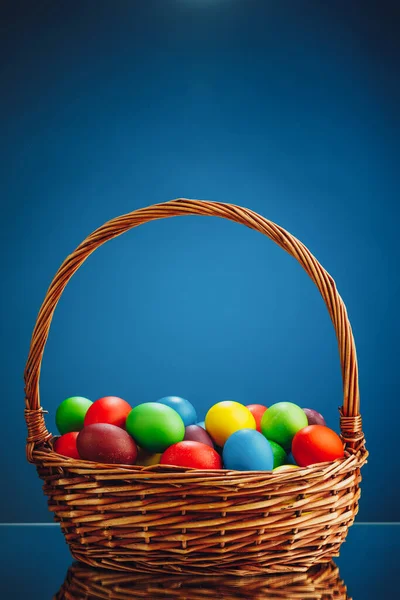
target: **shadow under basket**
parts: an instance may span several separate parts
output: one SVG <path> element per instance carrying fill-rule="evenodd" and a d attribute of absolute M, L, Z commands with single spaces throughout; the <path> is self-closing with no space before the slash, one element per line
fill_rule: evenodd
<path fill-rule="evenodd" d="M 285 230 L 250 210 L 233 205 L 206 201 L 179 199 L 137 210 L 110 221 L 92 233 L 64 262 L 53 279 L 38 315 L 25 372 L 26 409 L 25 414 L 28 427 L 27 458 L 36 465 L 55 520 L 59 522 L 74 558 L 92 566 L 138 572 L 184 572 L 242 576 L 293 571 L 303 572 L 317 563 L 328 562 L 337 554 L 357 513 L 360 494 L 360 469 L 367 459 L 359 407 L 358 373 L 355 345 L 346 309 L 333 280 L 303 244 Z M 101 464 L 62 457 L 53 451 L 53 437 L 46 429 L 39 393 L 39 379 L 42 357 L 55 308 L 67 283 L 80 266 L 97 247 L 130 229 L 149 221 L 183 215 L 217 216 L 237 222 L 264 234 L 296 258 L 317 286 L 325 302 L 337 335 L 343 382 L 343 404 L 340 408 L 340 428 L 345 451 L 343 459 L 299 469 L 277 472 L 202 471 L 162 466 L 143 467 Z"/>
<path fill-rule="evenodd" d="M 249 577 L 209 576 L 205 573 L 200 575 L 148 574 L 133 574 L 93 569 L 78 563 L 71 566 L 59 592 L 54 596 L 54 600 L 128 600 L 132 599 L 197 600 L 208 600 L 213 597 L 237 600 L 351 600 L 347 593 L 346 586 L 340 576 L 338 568 L 334 562 L 314 566 L 305 573 L 290 573 Z"/>

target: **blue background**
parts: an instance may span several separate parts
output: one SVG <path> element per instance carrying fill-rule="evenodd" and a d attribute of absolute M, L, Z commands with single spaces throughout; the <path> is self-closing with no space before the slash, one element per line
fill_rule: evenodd
<path fill-rule="evenodd" d="M 34 2 L 3 2 L 0 10 L 1 152 L 0 172 L 2 285 L 1 303 L 2 433 L 0 440 L 2 483 L 7 492 L 0 495 L 1 521 L 51 521 L 35 469 L 25 461 L 22 375 L 35 318 L 51 278 L 65 257 L 94 229 L 112 217 L 146 205 L 181 196 L 231 202 L 247 206 L 272 219 L 301 239 L 334 277 L 350 314 L 358 349 L 363 419 L 370 457 L 364 476 L 360 521 L 398 521 L 396 491 L 399 380 L 398 375 L 398 186 L 399 80 L 398 8 L 395 3 L 243 0 L 43 1 Z M 56 406 L 65 397 L 77 394 L 93 399 L 108 394 L 119 395 L 134 404 L 176 393 L 192 400 L 202 418 L 209 406 L 222 399 L 266 403 L 287 400 L 318 409 L 337 430 L 341 382 L 335 334 L 320 295 L 298 264 L 266 238 L 239 225 L 212 218 L 187 217 L 147 224 L 100 248 L 75 275 L 57 308 L 43 362 L 41 392 L 49 429 L 53 431 Z"/>

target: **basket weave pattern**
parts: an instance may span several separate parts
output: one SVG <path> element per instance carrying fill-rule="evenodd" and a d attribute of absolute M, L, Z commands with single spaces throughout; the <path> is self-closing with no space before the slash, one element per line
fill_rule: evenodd
<path fill-rule="evenodd" d="M 318 562 L 329 562 L 337 553 L 358 510 L 360 470 L 367 458 L 360 414 L 357 363 L 354 340 L 344 304 L 331 277 L 301 242 L 280 227 L 250 210 L 233 205 L 204 201 L 180 199 L 138 210 L 110 221 L 89 235 L 63 263 L 50 285 L 36 322 L 25 372 L 27 439 L 27 459 L 36 465 L 49 501 L 49 507 L 60 524 L 74 557 L 93 566 L 136 571 L 202 571 L 240 575 L 285 571 L 303 571 Z M 218 216 L 243 224 L 266 235 L 299 261 L 318 288 L 325 302 L 337 335 L 343 382 L 343 404 L 340 410 L 340 427 L 346 453 L 342 460 L 279 473 L 269 472 L 199 471 L 163 466 L 144 467 L 107 465 L 65 458 L 55 453 L 52 448 L 53 436 L 47 431 L 39 394 L 39 381 L 42 358 L 55 308 L 69 280 L 90 254 L 107 241 L 134 227 L 153 220 L 182 215 Z"/>

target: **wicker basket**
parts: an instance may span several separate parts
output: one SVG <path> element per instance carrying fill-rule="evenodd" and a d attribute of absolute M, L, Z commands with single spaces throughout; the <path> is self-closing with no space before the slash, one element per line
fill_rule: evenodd
<path fill-rule="evenodd" d="M 37 319 L 25 372 L 27 439 L 27 459 L 35 464 L 49 500 L 49 509 L 60 524 L 73 557 L 93 566 L 142 572 L 178 572 L 184 570 L 242 576 L 260 573 L 302 571 L 319 562 L 328 562 L 337 555 L 358 510 L 360 469 L 367 459 L 359 409 L 359 392 L 356 354 L 353 336 L 345 307 L 333 280 L 303 244 L 283 229 L 250 210 L 233 205 L 204 201 L 180 199 L 138 210 L 110 221 L 95 231 L 64 261 L 49 288 Z M 343 459 L 286 472 L 199 471 L 174 467 L 143 467 L 100 464 L 62 457 L 52 450 L 53 436 L 46 429 L 39 394 L 39 380 L 42 357 L 54 311 L 67 282 L 91 253 L 104 243 L 132 228 L 152 220 L 181 215 L 218 216 L 243 224 L 266 235 L 298 260 L 319 289 L 328 309 L 337 335 L 343 380 L 344 401 L 340 411 L 340 428 L 346 452 Z"/>
<path fill-rule="evenodd" d="M 170 600 L 209 600 L 216 597 L 233 600 L 350 600 L 346 587 L 340 576 L 338 566 L 331 562 L 312 567 L 305 573 L 268 575 L 240 578 L 240 577 L 196 575 L 150 574 L 141 575 L 91 568 L 78 563 L 71 566 L 60 590 L 55 596 L 53 600 L 129 600 L 136 599 L 155 600 L 159 599 Z"/>

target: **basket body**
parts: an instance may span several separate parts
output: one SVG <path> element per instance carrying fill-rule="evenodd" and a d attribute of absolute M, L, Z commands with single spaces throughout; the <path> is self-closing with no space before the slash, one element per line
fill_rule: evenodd
<path fill-rule="evenodd" d="M 212 597 L 225 598 L 231 600 L 331 600 L 350 600 L 345 584 L 341 578 L 337 566 L 332 562 L 313 567 L 305 574 L 280 574 L 272 576 L 241 578 L 201 575 L 181 575 L 157 576 L 145 574 L 139 575 L 92 569 L 80 564 L 75 564 L 71 566 L 61 588 L 53 600 L 72 600 L 78 598 L 94 600 L 107 600 L 111 598 L 115 600 L 145 599 L 186 600 L 208 600 Z"/>
<path fill-rule="evenodd" d="M 357 513 L 360 494 L 361 468 L 367 459 L 359 407 L 358 371 L 354 340 L 346 309 L 332 278 L 303 244 L 282 228 L 251 211 L 234 205 L 203 201 L 180 199 L 138 210 L 110 221 L 95 231 L 64 261 L 49 287 L 37 319 L 25 372 L 27 439 L 27 459 L 36 465 L 55 520 L 59 522 L 74 558 L 93 566 L 139 572 L 177 572 L 229 574 L 240 576 L 291 571 L 302 572 L 319 562 L 329 562 L 338 552 Z M 327 307 L 337 336 L 343 383 L 343 404 L 340 408 L 340 428 L 346 456 L 341 460 L 289 471 L 263 472 L 198 471 L 160 466 L 146 467 L 106 465 L 65 458 L 53 451 L 53 435 L 47 431 L 39 393 L 39 381 L 42 358 L 54 311 L 66 285 L 80 266 L 97 247 L 134 227 L 156 219 L 194 214 L 226 218 L 256 230 L 269 237 L 297 260 L 317 286 Z"/>
<path fill-rule="evenodd" d="M 359 452 L 340 461 L 278 473 L 212 472 L 186 471 L 158 466 L 146 469 L 97 466 L 93 467 L 75 462 L 62 467 L 38 466 L 38 473 L 45 483 L 44 490 L 49 498 L 49 507 L 60 524 L 74 558 L 96 567 L 138 571 L 176 572 L 181 571 L 234 574 L 242 576 L 285 571 L 303 571 L 317 563 L 329 561 L 337 555 L 358 510 L 360 471 L 366 452 Z"/>

